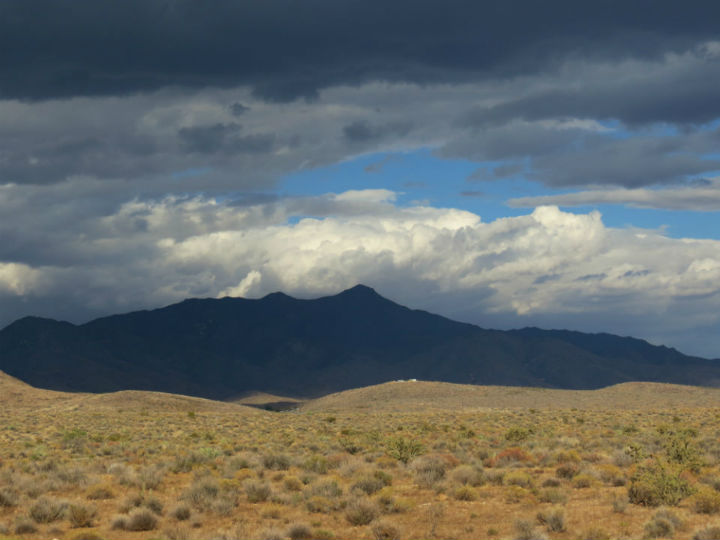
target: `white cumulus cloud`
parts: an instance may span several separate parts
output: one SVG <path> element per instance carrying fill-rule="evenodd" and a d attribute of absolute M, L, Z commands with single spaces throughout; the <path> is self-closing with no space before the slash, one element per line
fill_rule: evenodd
<path fill-rule="evenodd" d="M 110 212 L 94 210 L 79 218 L 79 229 L 48 227 L 48 219 L 65 220 L 66 216 L 47 216 L 43 222 L 44 244 L 22 260 L 0 262 L 0 287 L 3 297 L 24 300 L 1 303 L 0 314 L 4 323 L 24 314 L 62 316 L 60 306 L 90 316 L 140 308 L 156 307 L 188 297 L 259 296 L 279 290 L 302 298 L 334 293 L 362 282 L 395 301 L 490 327 L 535 325 L 631 334 L 713 357 L 719 344 L 708 329 L 720 324 L 720 241 L 669 238 L 657 231 L 606 227 L 599 212 L 569 213 L 552 206 L 539 207 L 526 215 L 483 222 L 480 216 L 461 209 L 395 205 L 392 191 L 368 190 L 240 205 L 205 197 L 128 201 Z"/>

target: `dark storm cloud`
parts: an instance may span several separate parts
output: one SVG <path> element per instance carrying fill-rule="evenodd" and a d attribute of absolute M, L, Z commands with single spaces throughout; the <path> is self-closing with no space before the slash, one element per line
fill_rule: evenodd
<path fill-rule="evenodd" d="M 552 186 L 611 185 L 633 188 L 658 184 L 685 183 L 694 176 L 699 176 L 720 168 L 720 161 L 714 155 L 719 130 L 687 133 L 664 133 L 652 135 L 617 136 L 615 132 L 600 133 L 573 127 L 544 126 L 536 122 L 531 124 L 514 122 L 491 129 L 478 129 L 468 136 L 456 139 L 440 150 L 439 154 L 444 157 L 465 157 L 478 161 L 506 161 L 493 168 L 483 166 L 468 177 L 468 181 L 490 181 L 514 176 L 522 172 L 530 179 Z"/>
<path fill-rule="evenodd" d="M 720 115 L 720 95 L 709 81 L 720 81 L 720 56 L 705 55 L 701 48 L 691 53 L 665 58 L 662 64 L 645 63 L 642 68 L 631 62 L 621 63 L 613 67 L 612 74 L 596 66 L 594 72 L 577 72 L 565 87 L 537 91 L 492 107 L 476 108 L 463 117 L 468 126 L 487 127 L 518 119 L 530 121 L 561 117 L 592 118 L 603 120 L 618 119 L 628 125 L 635 125 L 661 122 L 702 124 L 713 120 Z"/>
<path fill-rule="evenodd" d="M 343 135 L 349 142 L 356 143 L 361 143 L 372 142 L 390 136 L 401 136 L 406 135 L 411 129 L 413 125 L 409 122 L 403 122 L 389 123 L 378 125 L 372 125 L 365 121 L 355 121 L 343 127 Z"/>
<path fill-rule="evenodd" d="M 0 5 L 0 97 L 34 99 L 86 95 L 112 95 L 155 90 L 169 85 L 190 87 L 251 85 L 257 94 L 278 101 L 317 96 L 318 90 L 332 85 L 380 80 L 429 83 L 475 79 L 479 77 L 537 72 L 556 66 L 569 55 L 596 59 L 652 58 L 717 36 L 720 5 L 713 0 L 688 1 L 679 6 L 675 0 L 604 1 L 600 2 L 509 0 L 497 2 L 417 0 L 344 0 L 263 0 L 216 0 L 209 4 L 190 0 L 128 0 L 121 2 L 90 0 L 5 0 Z"/>
<path fill-rule="evenodd" d="M 275 136 L 271 134 L 253 134 L 240 136 L 241 125 L 235 124 L 226 124 L 218 123 L 213 125 L 205 126 L 184 127 L 178 130 L 178 135 L 183 145 L 183 149 L 188 152 L 203 154 L 214 154 L 222 151 L 229 154 L 241 154 L 245 153 L 256 154 L 270 152 L 274 144 Z"/>
<path fill-rule="evenodd" d="M 594 140 L 586 148 L 572 149 L 564 153 L 540 156 L 533 160 L 534 171 L 528 176 L 541 180 L 546 184 L 562 186 L 596 184 L 616 185 L 633 188 L 653 184 L 663 184 L 683 181 L 686 177 L 704 173 L 709 170 L 720 169 L 720 159 L 703 159 L 699 154 L 688 152 L 675 138 L 649 140 L 641 138 L 634 139 Z"/>
<path fill-rule="evenodd" d="M 185 149 L 190 152 L 205 153 L 214 153 L 220 150 L 224 145 L 228 137 L 238 132 L 241 129 L 239 124 L 224 124 L 218 123 L 210 126 L 205 126 L 185 127 L 178 130 L 178 135 L 184 144 Z"/>
<path fill-rule="evenodd" d="M 235 116 L 240 116 L 246 112 L 251 109 L 249 107 L 241 103 L 237 102 L 233 103 L 229 107 L 234 117 Z"/>

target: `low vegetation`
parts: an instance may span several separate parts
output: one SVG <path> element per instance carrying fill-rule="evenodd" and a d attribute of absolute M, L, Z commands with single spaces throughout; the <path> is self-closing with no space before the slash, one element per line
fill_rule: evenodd
<path fill-rule="evenodd" d="M 174 539 L 234 538 L 300 540 L 349 538 L 387 540 L 419 538 L 568 539 L 654 538 L 717 539 L 720 523 L 720 409 L 709 407 L 609 410 L 598 406 L 558 408 L 424 408 L 417 404 L 400 411 L 396 402 L 390 410 L 303 410 L 277 412 L 226 406 L 199 408 L 161 406 L 137 393 L 132 400 L 94 407 L 6 407 L 0 410 L 0 539 L 23 538 L 99 539 Z"/>

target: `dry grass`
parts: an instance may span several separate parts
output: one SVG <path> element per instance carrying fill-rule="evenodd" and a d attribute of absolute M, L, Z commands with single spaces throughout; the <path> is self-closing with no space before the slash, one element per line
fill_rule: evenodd
<path fill-rule="evenodd" d="M 125 392 L 97 396 L 40 391 L 0 374 L 0 539 L 27 538 L 201 539 L 206 538 L 328 538 L 390 539 L 399 538 L 638 538 L 668 535 L 679 539 L 710 538 L 720 522 L 720 401 L 715 390 L 647 384 L 621 385 L 592 393 L 420 383 L 392 383 L 323 398 L 294 411 L 278 413 L 238 405 L 157 393 Z"/>

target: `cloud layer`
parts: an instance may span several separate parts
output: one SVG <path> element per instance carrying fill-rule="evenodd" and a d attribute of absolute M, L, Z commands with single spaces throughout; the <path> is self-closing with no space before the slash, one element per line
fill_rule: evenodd
<path fill-rule="evenodd" d="M 597 2 L 513 0 L 489 3 L 466 0 L 397 0 L 391 4 L 377 0 L 338 2 L 331 0 L 306 0 L 300 4 L 283 0 L 215 0 L 211 7 L 189 0 L 127 0 L 121 3 L 99 0 L 75 0 L 71 2 L 6 0 L 0 6 L 0 97 L 34 99 L 147 92 L 170 86 L 197 87 L 228 87 L 246 85 L 263 98 L 285 100 L 314 95 L 326 87 L 379 80 L 427 83 L 468 81 L 547 71 L 572 56 L 604 60 L 658 57 L 716 36 L 719 7 L 711 0 L 691 0 L 679 5 L 672 0 L 637 0 L 630 4 L 616 0 Z"/>
<path fill-rule="evenodd" d="M 603 185 L 633 188 L 685 182 L 720 171 L 718 126 L 720 73 L 720 7 L 713 1 L 670 2 L 642 0 L 633 3 L 517 0 L 493 4 L 464 1 L 337 2 L 314 0 L 298 5 L 281 0 L 261 2 L 219 0 L 201 9 L 194 1 L 134 0 L 118 3 L 78 0 L 71 2 L 7 0 L 0 7 L 0 183 L 56 183 L 80 176 L 127 182 L 126 193 L 155 195 L 172 192 L 272 189 L 281 174 L 342 161 L 362 153 L 431 148 L 440 156 L 473 160 L 481 166 L 472 180 L 493 180 L 522 176 L 552 187 Z"/>
<path fill-rule="evenodd" d="M 488 104 L 531 92 L 533 87 L 567 86 L 568 80 L 532 76 L 505 83 L 424 86 L 374 83 L 358 87 L 339 87 L 323 91 L 313 103 L 268 104 L 252 96 L 249 89 L 219 90 L 207 89 L 192 93 L 163 92 L 120 98 L 80 98 L 32 103 L 0 100 L 0 165 L 0 183 L 51 184 L 78 177 L 101 178 L 130 194 L 202 191 L 207 192 L 271 190 L 283 174 L 335 163 L 366 153 L 405 151 L 431 147 L 439 157 L 468 159 L 482 165 L 470 181 L 498 180 L 522 176 L 552 187 L 602 185 L 633 187 L 680 183 L 714 174 L 720 167 L 717 152 L 720 130 L 715 124 L 680 130 L 655 125 L 634 132 L 590 118 L 510 119 L 488 126 L 471 119 L 482 102 Z"/>
<path fill-rule="evenodd" d="M 713 178 L 687 186 L 659 189 L 600 189 L 561 194 L 509 199 L 508 204 L 514 207 L 534 207 L 542 205 L 575 206 L 582 206 L 608 204 L 623 204 L 641 208 L 645 208 L 715 212 L 720 211 L 720 178 Z"/>
<path fill-rule="evenodd" d="M 598 213 L 574 214 L 543 206 L 524 216 L 485 223 L 475 214 L 455 209 L 396 206 L 393 192 L 367 189 L 317 197 L 283 199 L 257 204 L 234 204 L 201 197 L 127 201 L 108 213 L 92 207 L 75 224 L 41 222 L 25 233 L 37 243 L 20 262 L 0 264 L 0 316 L 4 324 L 24 313 L 64 316 L 72 311 L 74 320 L 115 311 L 153 307 L 192 296 L 240 295 L 254 297 L 278 290 L 305 297 L 334 293 L 360 282 L 376 287 L 381 294 L 415 307 L 420 307 L 487 326 L 558 325 L 636 335 L 681 347 L 688 352 L 711 354 L 718 341 L 695 342 L 702 328 L 720 323 L 720 241 L 670 239 L 655 231 L 607 228 Z M 44 196 L 45 188 L 7 188 L 28 199 Z M 0 212 L 13 212 L 7 196 L 0 199 Z M 8 239 L 13 233 L 4 225 L 1 234 Z M 64 218 L 58 215 L 47 218 L 53 222 Z"/>

